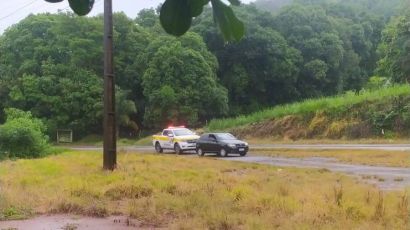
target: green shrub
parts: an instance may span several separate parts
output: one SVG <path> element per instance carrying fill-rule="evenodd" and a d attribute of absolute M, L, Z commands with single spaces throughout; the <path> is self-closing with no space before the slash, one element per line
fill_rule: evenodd
<path fill-rule="evenodd" d="M 0 158 L 34 158 L 43 156 L 47 151 L 49 147 L 48 144 L 48 138 L 45 134 L 46 128 L 42 121 L 33 117 L 30 112 L 26 112 L 16 109 L 5 109 L 7 119 L 4 125 L 0 125 Z"/>

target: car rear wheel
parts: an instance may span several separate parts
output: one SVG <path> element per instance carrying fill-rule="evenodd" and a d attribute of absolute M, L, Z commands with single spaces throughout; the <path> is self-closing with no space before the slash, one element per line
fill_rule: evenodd
<path fill-rule="evenodd" d="M 227 157 L 228 155 L 227 151 L 223 148 L 221 148 L 219 155 L 223 157 Z"/>
<path fill-rule="evenodd" d="M 178 143 L 177 142 L 174 146 L 174 150 L 176 154 L 182 154 L 182 150 Z"/>
<path fill-rule="evenodd" d="M 156 152 L 158 153 L 162 153 L 163 151 L 163 150 L 159 142 L 156 142 L 155 147 Z"/>
<path fill-rule="evenodd" d="M 201 148 L 198 148 L 196 152 L 197 152 L 198 156 L 204 156 L 204 154 L 205 154 Z"/>

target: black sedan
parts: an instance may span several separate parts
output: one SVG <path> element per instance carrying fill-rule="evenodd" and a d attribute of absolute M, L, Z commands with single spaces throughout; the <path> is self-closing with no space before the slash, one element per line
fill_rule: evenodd
<path fill-rule="evenodd" d="M 230 133 L 206 133 L 208 134 L 203 134 L 197 142 L 196 147 L 196 151 L 199 156 L 203 156 L 206 153 L 215 153 L 219 156 L 225 157 L 229 154 L 236 153 L 241 155 L 239 156 L 245 156 L 249 149 L 248 143 L 239 140 Z"/>

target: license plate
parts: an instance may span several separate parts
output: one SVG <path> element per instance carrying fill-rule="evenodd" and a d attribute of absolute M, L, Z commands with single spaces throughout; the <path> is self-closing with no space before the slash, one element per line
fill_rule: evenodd
<path fill-rule="evenodd" d="M 243 148 L 239 148 L 239 151 L 245 151 L 245 149 Z"/>

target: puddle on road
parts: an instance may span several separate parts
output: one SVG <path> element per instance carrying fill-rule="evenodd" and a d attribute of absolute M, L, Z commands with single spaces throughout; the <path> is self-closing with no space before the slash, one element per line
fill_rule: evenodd
<path fill-rule="evenodd" d="M 354 176 L 367 183 L 376 185 L 382 190 L 400 190 L 410 186 L 410 168 L 390 167 L 373 166 L 349 164 L 340 163 L 334 158 L 313 157 L 307 158 L 294 158 L 276 157 L 254 156 L 244 157 L 226 158 L 223 160 L 238 161 L 243 162 L 264 164 L 285 167 L 314 168 L 325 168 L 331 171 L 345 173 Z"/>
<path fill-rule="evenodd" d="M 120 216 L 114 216 L 106 218 L 101 218 L 83 217 L 67 215 L 53 215 L 49 216 L 41 216 L 31 219 L 27 220 L 11 221 L 0 221 L 0 230 L 7 229 L 30 230 L 114 230 L 112 229 L 119 230 L 144 229 L 140 227 L 138 222 L 134 220 L 131 220 L 126 217 Z M 144 228 L 146 229 L 153 229 L 151 228 Z"/>

